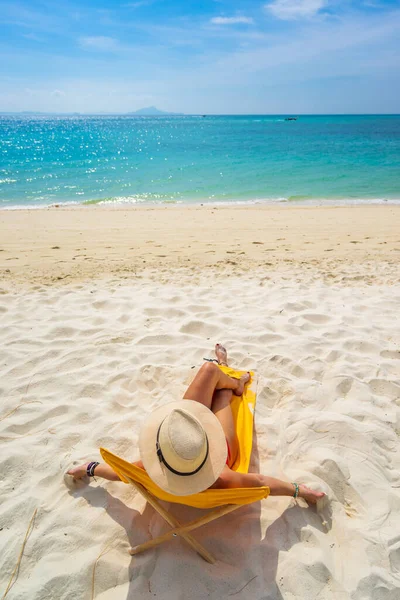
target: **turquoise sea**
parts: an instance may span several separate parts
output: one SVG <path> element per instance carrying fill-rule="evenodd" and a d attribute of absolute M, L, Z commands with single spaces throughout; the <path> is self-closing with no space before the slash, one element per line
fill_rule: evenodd
<path fill-rule="evenodd" d="M 144 117 L 132 116 L 0 116 L 0 208 L 35 207 L 71 203 L 83 203 L 238 202 L 290 202 L 307 203 L 400 202 L 400 115 L 338 116 L 301 116 L 295 121 L 287 121 L 284 116 L 205 116 Z"/>

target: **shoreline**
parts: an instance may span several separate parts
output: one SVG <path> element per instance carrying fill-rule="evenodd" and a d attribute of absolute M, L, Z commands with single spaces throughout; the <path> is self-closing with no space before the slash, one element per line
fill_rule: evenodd
<path fill-rule="evenodd" d="M 173 206 L 185 207 L 198 207 L 202 206 L 213 207 L 249 207 L 253 206 L 272 207 L 276 206 L 321 207 L 384 206 L 400 205 L 400 195 L 399 198 L 340 198 L 315 198 L 303 199 L 294 197 L 273 199 L 269 198 L 265 199 L 260 198 L 246 199 L 214 200 L 209 198 L 192 200 L 184 199 L 175 199 L 156 201 L 127 200 L 117 199 L 97 199 L 82 201 L 69 200 L 64 202 L 53 202 L 49 204 L 27 206 L 22 204 L 15 204 L 8 206 L 0 206 L 0 211 L 27 210 L 73 209 L 92 208 L 106 208 L 127 210 L 131 209 Z"/>
<path fill-rule="evenodd" d="M 400 215 L 400 205 L 322 206 L 318 207 L 285 205 L 219 206 L 168 206 L 98 207 L 93 211 L 91 207 L 54 209 L 45 211 L 25 210 L 0 212 L 0 274 L 2 283 L 48 283 L 120 276 L 125 278 L 146 271 L 167 275 L 178 269 L 193 274 L 216 268 L 237 275 L 250 270 L 269 272 L 292 268 L 300 272 L 314 271 L 335 282 L 346 269 L 366 278 L 389 276 L 395 279 L 400 257 L 400 238 L 397 225 Z M 380 274 L 378 264 L 386 264 Z"/>

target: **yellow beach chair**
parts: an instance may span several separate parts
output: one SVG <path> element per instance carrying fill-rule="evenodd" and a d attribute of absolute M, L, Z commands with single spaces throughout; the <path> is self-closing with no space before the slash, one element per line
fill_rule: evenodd
<path fill-rule="evenodd" d="M 191 536 L 189 532 L 238 508 L 243 505 L 253 503 L 267 497 L 270 491 L 268 487 L 225 489 L 209 489 L 197 494 L 186 496 L 178 496 L 170 494 L 157 486 L 150 478 L 144 469 L 137 467 L 105 449 L 101 447 L 100 452 L 103 459 L 119 476 L 123 482 L 132 484 L 167 522 L 171 525 L 172 529 L 166 533 L 152 540 L 131 548 L 130 553 L 134 555 L 158 545 L 177 536 L 181 537 L 209 563 L 215 563 L 214 557 Z M 256 400 L 256 378 L 251 371 L 251 381 L 240 398 L 235 396 L 231 403 L 239 444 L 239 452 L 235 463 L 231 469 L 243 473 L 248 472 L 252 450 L 254 413 Z M 203 509 L 216 509 L 202 517 L 183 525 L 160 504 L 158 500 L 186 505 Z M 221 370 L 232 377 L 239 378 L 244 372 L 220 366 Z"/>

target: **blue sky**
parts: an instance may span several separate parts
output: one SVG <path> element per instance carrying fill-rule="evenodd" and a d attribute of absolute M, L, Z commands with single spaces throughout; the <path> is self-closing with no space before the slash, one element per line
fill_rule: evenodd
<path fill-rule="evenodd" d="M 0 111 L 34 110 L 56 112 L 128 112 L 151 104 L 165 110 L 189 113 L 326 113 L 400 112 L 400 2 L 391 0 L 274 0 L 267 2 L 247 0 L 138 0 L 133 2 L 114 0 L 43 0 L 15 2 L 0 0 Z"/>

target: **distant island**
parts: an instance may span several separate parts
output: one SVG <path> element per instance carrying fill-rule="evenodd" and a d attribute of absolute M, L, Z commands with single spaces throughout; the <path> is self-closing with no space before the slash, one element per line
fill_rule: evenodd
<path fill-rule="evenodd" d="M 151 107 L 142 108 L 136 111 L 131 112 L 127 113 L 131 115 L 148 116 L 183 116 L 183 113 L 178 113 L 163 111 L 159 109 L 154 106 L 149 106 Z"/>

